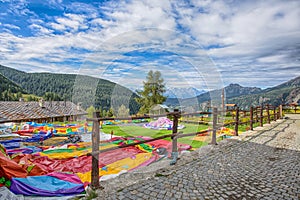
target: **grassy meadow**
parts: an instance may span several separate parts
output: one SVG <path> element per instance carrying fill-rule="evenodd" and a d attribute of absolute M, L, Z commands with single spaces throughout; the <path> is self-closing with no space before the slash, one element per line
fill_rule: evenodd
<path fill-rule="evenodd" d="M 145 128 L 138 124 L 134 125 L 103 125 L 101 129 L 102 132 L 109 134 L 113 131 L 114 135 L 119 136 L 127 137 L 134 136 L 146 136 L 151 137 L 153 138 L 172 133 L 172 130 L 156 130 Z M 180 123 L 186 126 L 185 127 L 184 129 L 179 130 L 179 132 L 186 133 L 191 133 L 201 131 L 206 129 L 209 127 L 206 125 L 199 125 Z M 192 146 L 194 148 L 198 148 L 202 146 L 207 144 L 207 142 L 203 141 L 201 141 L 193 140 L 194 136 L 190 136 L 190 137 L 179 138 L 178 141 L 179 143 L 188 144 Z M 170 141 L 171 139 L 169 138 L 164 139 Z"/>

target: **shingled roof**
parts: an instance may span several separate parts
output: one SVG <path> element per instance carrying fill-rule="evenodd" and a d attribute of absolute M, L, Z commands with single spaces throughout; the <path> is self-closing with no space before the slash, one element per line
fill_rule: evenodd
<path fill-rule="evenodd" d="M 42 119 L 59 117 L 70 116 L 78 116 L 87 114 L 81 107 L 69 101 L 47 101 L 43 102 L 43 105 L 40 105 L 40 102 L 34 101 L 27 102 L 21 101 L 0 101 L 0 122 L 13 121 L 27 120 L 34 119 Z"/>

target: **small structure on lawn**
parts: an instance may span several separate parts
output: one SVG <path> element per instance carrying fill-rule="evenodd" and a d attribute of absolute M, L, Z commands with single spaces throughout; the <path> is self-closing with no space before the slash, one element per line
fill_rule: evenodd
<path fill-rule="evenodd" d="M 69 101 L 42 101 L 44 100 L 38 102 L 36 101 L 24 102 L 26 101 L 0 101 L 0 123 L 11 122 L 19 122 L 32 121 L 40 123 L 42 122 L 65 121 L 72 121 L 80 120 L 84 119 L 87 114 L 81 107 Z"/>
<path fill-rule="evenodd" d="M 158 104 L 154 106 L 150 109 L 150 113 L 148 114 L 153 115 L 160 115 L 165 114 L 169 111 L 169 107 L 165 105 L 159 104 Z"/>

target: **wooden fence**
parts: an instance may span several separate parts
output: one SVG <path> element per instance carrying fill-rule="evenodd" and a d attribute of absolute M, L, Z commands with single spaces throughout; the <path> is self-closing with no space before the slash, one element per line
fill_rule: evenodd
<path fill-rule="evenodd" d="M 100 187 L 99 178 L 99 166 L 98 159 L 100 153 L 110 151 L 116 149 L 123 148 L 149 142 L 155 141 L 161 139 L 168 138 L 172 138 L 172 150 L 171 157 L 172 159 L 170 163 L 172 166 L 176 163 L 178 155 L 177 143 L 177 139 L 184 137 L 193 136 L 209 132 L 212 132 L 212 136 L 210 144 L 215 146 L 217 143 L 217 130 L 221 127 L 218 122 L 222 121 L 219 117 L 228 112 L 232 112 L 234 117 L 235 121 L 227 123 L 223 123 L 223 126 L 235 125 L 235 135 L 238 135 L 238 125 L 250 123 L 250 129 L 253 130 L 253 124 L 259 122 L 262 127 L 265 119 L 266 119 L 267 123 L 270 123 L 271 119 L 275 120 L 282 117 L 282 106 L 276 108 L 268 105 L 264 107 L 252 107 L 249 111 L 240 110 L 237 106 L 235 110 L 227 111 L 220 111 L 216 108 L 212 108 L 212 112 L 202 112 L 186 113 L 182 113 L 177 110 L 167 113 L 168 116 L 173 119 L 173 123 L 172 134 L 165 135 L 151 139 L 137 142 L 100 150 L 99 147 L 100 136 L 99 131 L 99 125 L 101 121 L 110 120 L 125 120 L 146 119 L 164 117 L 167 115 L 156 115 L 135 117 L 113 118 L 100 118 L 98 111 L 93 114 L 93 118 L 88 118 L 87 121 L 93 121 L 92 140 L 92 153 L 87 154 L 88 156 L 92 156 L 92 166 L 91 183 L 91 187 L 95 189 Z M 192 116 L 195 115 L 212 115 L 212 122 L 208 123 L 212 126 L 212 129 L 203 130 L 203 131 L 191 133 L 182 133 L 178 132 L 177 128 L 178 124 L 180 118 L 186 116 Z M 271 117 L 270 110 L 273 110 L 273 117 Z M 243 120 L 245 118 L 250 120 Z"/>
<path fill-rule="evenodd" d="M 300 114 L 300 105 L 296 104 L 291 104 L 289 105 L 283 105 L 283 109 L 282 107 L 284 113 L 296 114 Z"/>
<path fill-rule="evenodd" d="M 228 126 L 232 125 L 234 126 L 235 134 L 238 135 L 239 130 L 238 132 L 239 125 L 242 125 L 249 124 L 249 130 L 253 130 L 255 122 L 260 124 L 258 125 L 262 127 L 264 123 L 266 123 L 270 124 L 271 121 L 275 121 L 280 118 L 282 118 L 283 113 L 282 108 L 282 106 L 277 107 L 270 105 L 264 105 L 266 106 L 250 107 L 250 110 L 240 110 L 237 106 L 235 110 L 227 110 L 226 113 L 231 112 L 231 117 L 232 115 L 235 119 L 236 120 L 230 122 L 224 123 L 223 126 Z"/>

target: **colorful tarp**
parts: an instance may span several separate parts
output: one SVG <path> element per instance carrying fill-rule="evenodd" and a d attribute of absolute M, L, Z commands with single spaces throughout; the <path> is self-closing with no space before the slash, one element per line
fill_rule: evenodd
<path fill-rule="evenodd" d="M 42 196 L 66 196 L 78 194 L 84 192 L 84 186 L 80 180 L 76 175 L 72 174 L 66 174 L 55 172 L 49 174 L 41 176 L 32 176 L 24 178 L 12 178 L 10 189 L 13 193 L 18 194 L 29 196 L 35 195 Z"/>
<path fill-rule="evenodd" d="M 160 117 L 155 121 L 154 121 L 144 124 L 145 129 L 146 128 L 157 129 L 163 129 L 172 130 L 173 125 L 173 121 L 172 121 L 166 117 Z M 184 125 L 178 125 L 178 129 L 183 129 L 184 127 Z"/>
<path fill-rule="evenodd" d="M 91 182 L 92 157 L 86 154 L 91 153 L 92 147 L 92 142 L 63 143 L 59 143 L 54 146 L 46 146 L 47 141 L 56 138 L 54 133 L 60 131 L 61 133 L 65 129 L 67 135 L 73 134 L 73 130 L 83 128 L 74 124 L 59 126 L 48 124 L 41 124 L 29 123 L 22 127 L 27 129 L 17 131 L 22 134 L 30 134 L 30 137 L 19 138 L 2 141 L 0 143 L 0 185 L 6 185 L 14 194 L 41 196 L 62 196 L 78 194 L 85 191 L 83 186 Z M 120 148 L 99 154 L 99 175 L 100 180 L 107 179 L 122 173 L 133 170 L 159 160 L 160 156 L 155 150 L 159 148 L 165 149 L 167 153 L 171 151 L 171 142 L 163 140 L 159 140 L 125 148 Z M 105 149 L 150 139 L 145 137 L 130 137 L 126 138 L 120 137 L 109 137 L 109 140 L 100 142 L 99 149 Z M 178 144 L 179 151 L 189 149 L 190 145 L 184 145 Z M 68 137 L 58 137 L 62 139 Z M 91 137 L 90 133 L 86 135 Z"/>
<path fill-rule="evenodd" d="M 101 176 L 113 174 L 117 174 L 125 170 L 125 171 L 129 171 L 134 169 L 138 167 L 145 166 L 156 160 L 155 156 L 151 153 L 141 153 L 125 158 L 112 163 L 105 166 L 102 166 L 99 170 L 100 177 Z M 80 178 L 82 182 L 90 182 L 91 178 L 91 171 L 89 171 L 85 173 L 77 173 L 78 177 Z"/>

